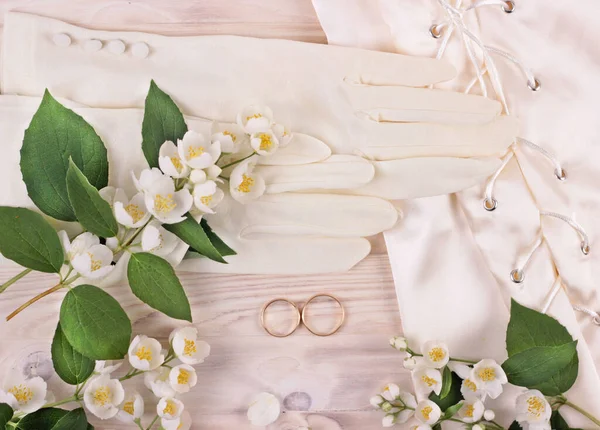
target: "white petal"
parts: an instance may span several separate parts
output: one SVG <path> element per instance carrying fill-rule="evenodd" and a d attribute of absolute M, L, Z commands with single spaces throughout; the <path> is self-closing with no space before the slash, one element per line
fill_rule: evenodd
<path fill-rule="evenodd" d="M 247 416 L 253 426 L 266 426 L 276 421 L 280 413 L 280 404 L 278 399 L 270 393 L 262 393 L 255 397 L 248 410 Z"/>

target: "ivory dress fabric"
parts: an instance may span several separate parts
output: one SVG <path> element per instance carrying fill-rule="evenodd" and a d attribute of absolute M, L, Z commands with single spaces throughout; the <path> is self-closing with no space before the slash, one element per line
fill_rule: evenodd
<path fill-rule="evenodd" d="M 522 145 L 516 145 L 515 154 L 498 176 L 493 193 L 498 203 L 496 211 L 488 212 L 482 206 L 484 187 L 478 186 L 453 195 L 407 201 L 404 206 L 404 223 L 385 235 L 396 286 L 405 335 L 416 343 L 431 339 L 448 340 L 451 354 L 476 358 L 489 356 L 500 361 L 506 358 L 504 342 L 510 297 L 537 310 L 546 310 L 564 324 L 579 342 L 580 372 L 576 385 L 567 393 L 567 397 L 597 416 L 600 412 L 600 327 L 592 315 L 573 310 L 572 305 L 582 305 L 594 311 L 600 310 L 599 276 L 600 272 L 600 166 L 600 129 L 597 106 L 600 89 L 598 78 L 600 54 L 596 41 L 600 4 L 592 0 L 569 2 L 530 0 L 516 2 L 515 13 L 505 14 L 500 6 L 479 8 L 463 13 L 465 26 L 485 44 L 511 53 L 531 69 L 542 85 L 540 91 L 532 92 L 517 67 L 499 56 L 495 58 L 511 113 L 518 117 L 521 127 L 520 136 L 534 142 L 556 156 L 566 171 L 567 181 L 559 181 L 554 174 L 554 166 L 538 152 Z M 448 19 L 441 2 L 434 0 L 312 0 L 330 43 L 435 57 L 444 38 L 434 39 L 429 33 L 430 26 Z M 444 57 L 461 70 L 461 74 L 451 87 L 462 91 L 476 74 L 459 35 L 453 34 Z M 583 238 L 567 222 L 542 214 L 547 211 L 574 218 L 586 231 L 591 249 L 587 256 L 579 248 Z M 524 270 L 524 283 L 514 284 L 509 275 L 529 252 L 540 234 L 543 241 Z M 501 422 L 514 414 L 514 402 L 504 394 L 498 407 Z M 571 426 L 589 428 L 592 423 L 562 408 Z"/>

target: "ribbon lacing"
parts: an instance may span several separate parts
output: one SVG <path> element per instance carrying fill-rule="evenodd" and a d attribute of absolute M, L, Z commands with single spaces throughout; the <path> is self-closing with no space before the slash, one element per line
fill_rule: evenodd
<path fill-rule="evenodd" d="M 510 114 L 500 77 L 492 55 L 496 55 L 516 65 L 526 79 L 527 85 L 532 91 L 537 91 L 541 88 L 541 84 L 530 69 L 525 66 L 519 59 L 509 53 L 494 47 L 483 44 L 481 40 L 466 28 L 463 19 L 465 13 L 481 7 L 494 6 L 500 6 L 504 12 L 511 13 L 516 9 L 515 1 L 505 0 L 477 0 L 467 7 L 462 6 L 463 0 L 456 0 L 454 5 L 450 4 L 448 0 L 437 0 L 448 16 L 448 21 L 437 24 L 433 24 L 430 28 L 431 35 L 436 38 L 443 37 L 436 58 L 442 58 L 448 46 L 449 41 L 455 31 L 460 35 L 467 54 L 476 71 L 475 77 L 467 86 L 465 92 L 469 93 L 478 82 L 484 96 L 488 98 L 488 86 L 484 78 L 487 74 L 497 98 L 501 103 L 506 114 Z M 554 174 L 557 179 L 563 182 L 566 178 L 566 172 L 554 155 L 544 148 L 526 139 L 518 137 L 508 152 L 504 157 L 499 168 L 490 178 L 485 188 L 483 207 L 488 211 L 493 211 L 498 207 L 498 202 L 494 197 L 494 189 L 496 181 L 501 173 L 515 154 L 516 146 L 521 145 L 531 148 L 549 160 L 554 168 Z M 525 271 L 537 249 L 542 245 L 544 238 L 541 231 L 531 247 L 519 258 L 515 269 L 511 271 L 510 276 L 511 280 L 516 283 L 522 283 L 525 276 Z M 564 215 L 552 212 L 541 211 L 539 215 L 557 218 L 565 222 L 578 232 L 581 238 L 581 244 L 580 248 L 584 255 L 590 254 L 590 247 L 589 238 L 582 226 L 573 219 Z M 573 309 L 587 313 L 594 318 L 595 323 L 600 323 L 600 317 L 597 313 L 574 304 Z M 558 288 L 550 297 L 544 308 L 545 313 L 558 292 Z M 477 47 L 482 58 L 481 65 L 478 60 L 476 54 Z"/>

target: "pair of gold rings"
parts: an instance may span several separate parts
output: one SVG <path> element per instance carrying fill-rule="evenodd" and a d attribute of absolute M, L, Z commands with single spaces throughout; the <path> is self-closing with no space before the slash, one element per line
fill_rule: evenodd
<path fill-rule="evenodd" d="M 343 324 L 345 319 L 345 310 L 339 299 L 332 295 L 327 293 L 321 293 L 313 296 L 307 301 L 302 309 L 295 303 L 285 298 L 276 298 L 266 303 L 263 307 L 260 314 L 260 321 L 263 328 L 269 335 L 276 337 L 286 337 L 294 333 L 301 323 L 312 333 L 315 335 L 323 337 L 330 336 L 337 332 Z M 341 310 L 341 316 L 338 320 L 334 328 L 328 332 L 319 332 L 308 324 L 306 316 L 306 311 L 312 301 L 320 297 L 327 297 L 335 301 Z M 278 302 L 285 302 L 292 306 L 296 312 L 296 320 L 294 325 L 288 333 L 277 333 L 272 331 L 267 325 L 265 321 L 266 310 L 272 305 Z"/>

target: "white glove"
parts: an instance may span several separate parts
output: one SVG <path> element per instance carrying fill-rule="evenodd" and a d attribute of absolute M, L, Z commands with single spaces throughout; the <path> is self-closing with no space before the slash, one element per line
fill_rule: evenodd
<path fill-rule="evenodd" d="M 297 135 L 286 148 L 270 159 L 269 166 L 258 167 L 257 171 L 265 177 L 269 194 L 248 205 L 242 205 L 229 198 L 217 208 L 217 214 L 210 218 L 209 223 L 223 240 L 237 252 L 237 257 L 226 257 L 232 264 L 208 263 L 208 259 L 192 259 L 183 268 L 191 270 L 243 273 L 316 273 L 346 271 L 370 253 L 369 241 L 362 237 L 377 234 L 392 227 L 397 222 L 397 210 L 388 202 L 379 198 L 347 195 L 287 193 L 283 191 L 361 186 L 371 180 L 374 172 L 372 165 L 360 157 L 350 156 L 329 156 L 329 149 L 324 143 L 306 136 Z M 130 171 L 137 173 L 148 166 L 141 148 L 141 131 L 143 111 L 136 109 L 102 109 L 79 107 L 75 104 L 61 101 L 72 108 L 92 125 L 107 146 L 110 166 L 109 184 L 124 189 L 130 197 L 136 193 Z M 2 139 L 2 156 L 0 160 L 0 205 L 34 208 L 21 177 L 19 163 L 23 134 L 41 100 L 37 98 L 14 96 L 0 96 L 0 135 Z M 189 129 L 205 134 L 209 133 L 212 123 L 187 117 Z M 56 228 L 76 231 L 76 224 L 54 221 Z M 111 280 L 118 281 L 124 274 L 125 264 L 120 264 Z M 184 247 L 174 262 L 180 261 L 186 251 Z"/>
<path fill-rule="evenodd" d="M 516 126 L 513 118 L 499 117 L 500 105 L 483 97 L 419 88 L 454 77 L 454 69 L 446 63 L 430 59 L 305 43 L 224 36 L 172 38 L 150 34 L 86 30 L 56 20 L 18 13 L 10 13 L 5 16 L 2 85 L 4 92 L 40 96 L 47 86 L 54 95 L 97 107 L 142 107 L 151 79 L 171 95 L 186 114 L 231 123 L 242 108 L 251 104 L 269 105 L 280 121 L 294 131 L 311 135 L 325 142 L 338 154 L 360 153 L 375 161 L 375 181 L 366 188 L 357 192 L 394 199 L 442 194 L 467 188 L 493 173 L 499 165 L 498 156 L 512 143 Z M 59 46 L 52 41 L 57 34 L 67 34 L 71 41 L 70 46 Z M 85 49 L 90 39 L 103 41 L 104 48 L 93 52 Z M 122 54 L 115 53 L 119 40 L 127 50 Z M 148 56 L 143 58 L 144 46 L 148 49 Z"/>

